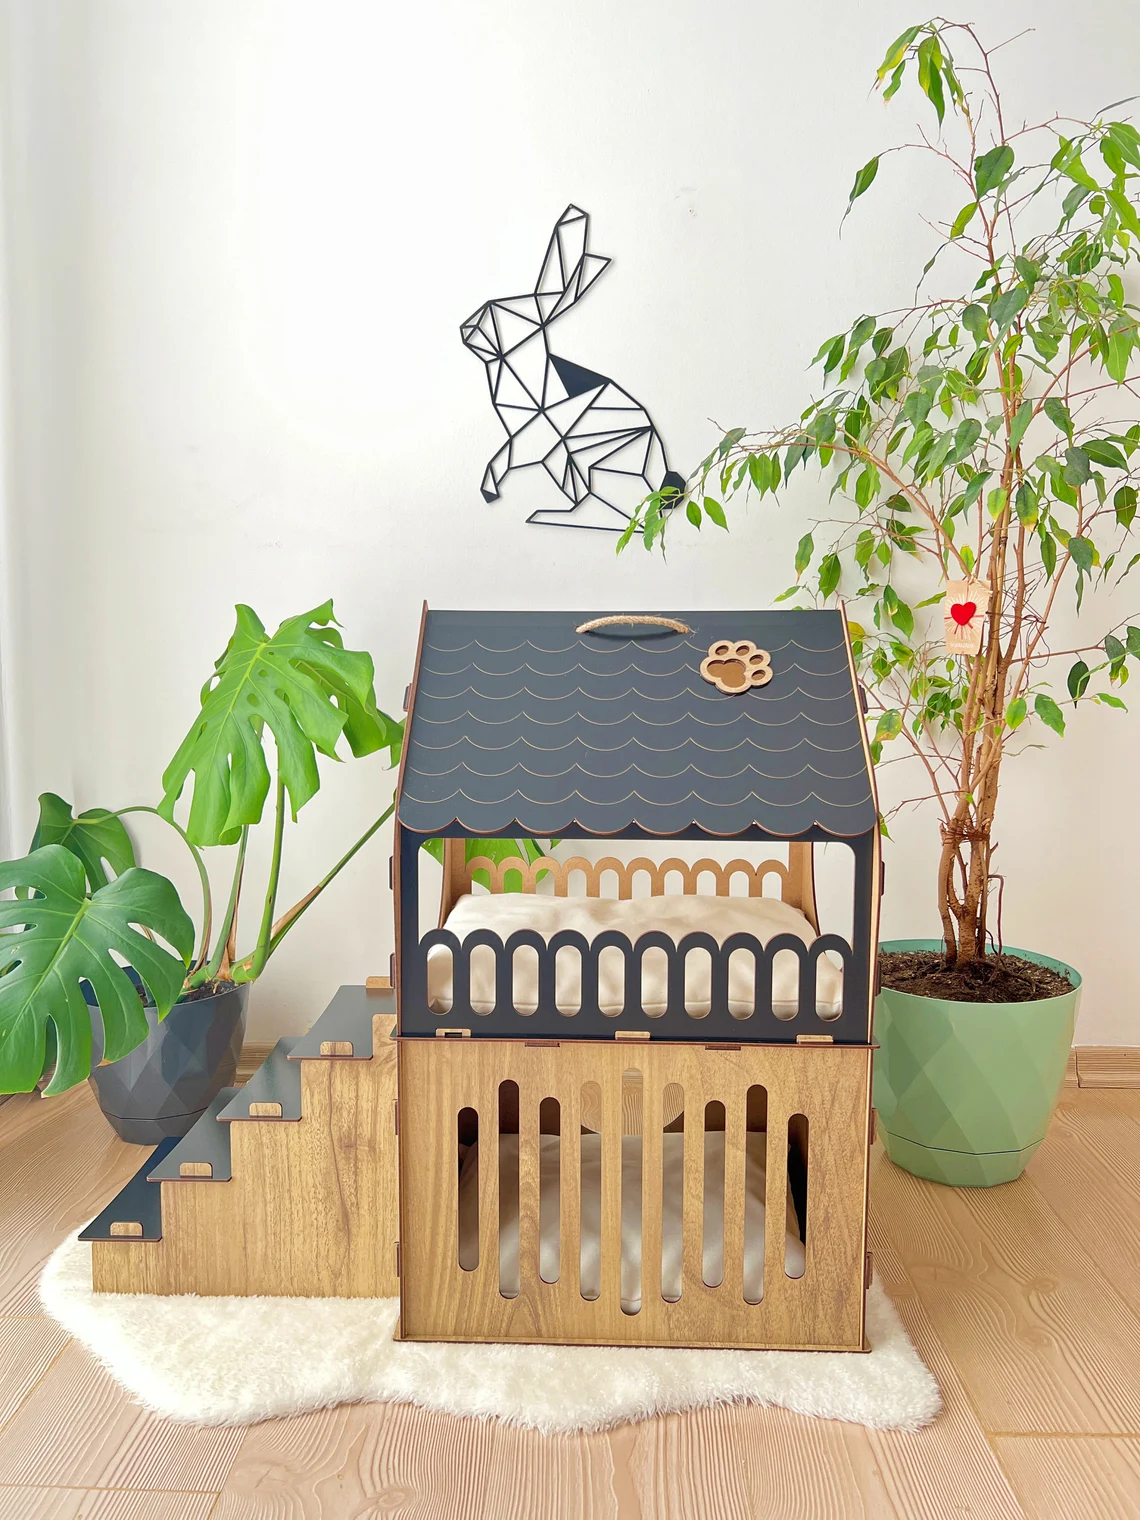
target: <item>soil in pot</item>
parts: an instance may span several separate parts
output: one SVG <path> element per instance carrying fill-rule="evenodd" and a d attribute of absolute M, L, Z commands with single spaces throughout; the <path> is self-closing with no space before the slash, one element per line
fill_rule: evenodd
<path fill-rule="evenodd" d="M 1009 953 L 993 954 L 962 966 L 947 967 L 942 951 L 881 952 L 879 959 L 881 986 L 914 995 L 968 1003 L 1022 1003 L 1066 995 L 1074 989 L 1070 980 L 1052 968 Z"/>

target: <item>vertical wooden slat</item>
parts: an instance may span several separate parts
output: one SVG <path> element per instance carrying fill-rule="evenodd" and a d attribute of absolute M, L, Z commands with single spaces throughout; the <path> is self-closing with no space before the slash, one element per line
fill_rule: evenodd
<path fill-rule="evenodd" d="M 466 1276 L 471 1287 L 483 1301 L 493 1301 L 499 1297 L 499 1133 L 498 1084 L 492 1071 L 485 1067 L 477 1073 L 478 1080 L 473 1085 L 472 1104 L 479 1116 L 479 1212 L 480 1252 L 478 1269 Z"/>
<path fill-rule="evenodd" d="M 558 1093 L 561 1107 L 560 1170 L 560 1265 L 558 1303 L 564 1322 L 573 1322 L 572 1316 L 580 1300 L 580 1156 L 581 1100 L 576 1063 L 560 1062 L 559 1066 Z"/>
<path fill-rule="evenodd" d="M 536 1066 L 536 1072 L 520 1070 L 518 1075 L 519 1099 L 519 1296 L 532 1296 L 542 1288 L 539 1270 L 540 1158 L 539 1105 L 545 1096 L 542 1063 L 527 1063 Z"/>
<path fill-rule="evenodd" d="M 683 1196 L 682 1213 L 683 1246 L 682 1257 L 682 1300 L 697 1298 L 704 1293 L 703 1278 L 703 1226 L 705 1085 L 700 1079 L 700 1067 L 695 1059 L 688 1063 L 685 1080 Z"/>
<path fill-rule="evenodd" d="M 601 1144 L 602 1148 L 601 1173 L 601 1302 L 608 1308 L 620 1304 L 622 1231 L 621 1224 L 622 1126 L 622 1078 L 625 1062 L 624 1050 L 619 1060 L 606 1063 L 606 1069 L 599 1073 L 602 1096 Z"/>
<path fill-rule="evenodd" d="M 738 1075 L 734 1074 L 720 1095 L 725 1111 L 724 1218 L 724 1272 L 721 1293 L 738 1300 L 743 1298 L 743 1269 L 746 1121 L 745 1087 Z"/>
<path fill-rule="evenodd" d="M 763 1283 L 765 1314 L 777 1317 L 787 1312 L 789 1297 L 789 1280 L 785 1272 L 786 1217 L 788 1190 L 787 1163 L 787 1136 L 789 1112 L 785 1086 L 782 1081 L 769 1085 L 766 1153 L 765 1226 L 764 1277 Z"/>
<path fill-rule="evenodd" d="M 642 1105 L 642 1246 L 641 1261 L 643 1314 L 661 1301 L 663 1128 L 664 1122 L 664 1088 L 659 1052 L 652 1048 L 644 1053 L 641 1067 L 643 1074 Z"/>

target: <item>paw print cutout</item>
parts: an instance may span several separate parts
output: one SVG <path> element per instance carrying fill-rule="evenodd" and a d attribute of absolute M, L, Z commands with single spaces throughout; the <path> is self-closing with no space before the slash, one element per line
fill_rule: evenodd
<path fill-rule="evenodd" d="M 724 694 L 736 694 L 768 684 L 772 676 L 769 652 L 759 649 L 750 641 L 721 640 L 713 644 L 700 666 L 701 676 Z"/>

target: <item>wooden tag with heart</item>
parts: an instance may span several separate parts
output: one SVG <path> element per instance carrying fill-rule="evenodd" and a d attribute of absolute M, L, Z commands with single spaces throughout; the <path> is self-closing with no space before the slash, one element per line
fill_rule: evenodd
<path fill-rule="evenodd" d="M 948 581 L 943 607 L 946 650 L 953 655 L 975 655 L 980 651 L 986 620 L 990 589 L 985 583 L 971 579 Z"/>

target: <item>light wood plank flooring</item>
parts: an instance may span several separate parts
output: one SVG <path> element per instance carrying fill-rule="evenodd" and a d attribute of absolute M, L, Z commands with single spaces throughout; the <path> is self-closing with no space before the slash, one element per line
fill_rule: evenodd
<path fill-rule="evenodd" d="M 0 1520 L 376 1520 L 380 1517 L 453 1520 L 888 1520 L 1140 1517 L 1140 1090 L 1068 1088 L 1047 1142 L 1020 1183 L 992 1191 L 956 1192 L 923 1184 L 876 1156 L 871 1187 L 875 1263 L 922 1354 L 940 1381 L 946 1406 L 935 1425 L 916 1435 L 885 1434 L 771 1410 L 739 1407 L 663 1418 L 596 1436 L 552 1438 L 396 1406 L 355 1406 L 238 1430 L 195 1430 L 142 1412 L 79 1347 L 39 1314 L 34 1285 L 42 1262 L 67 1232 L 90 1218 L 138 1165 L 140 1153 L 112 1136 L 85 1086 L 55 1101 L 23 1096 L 0 1107 Z"/>

